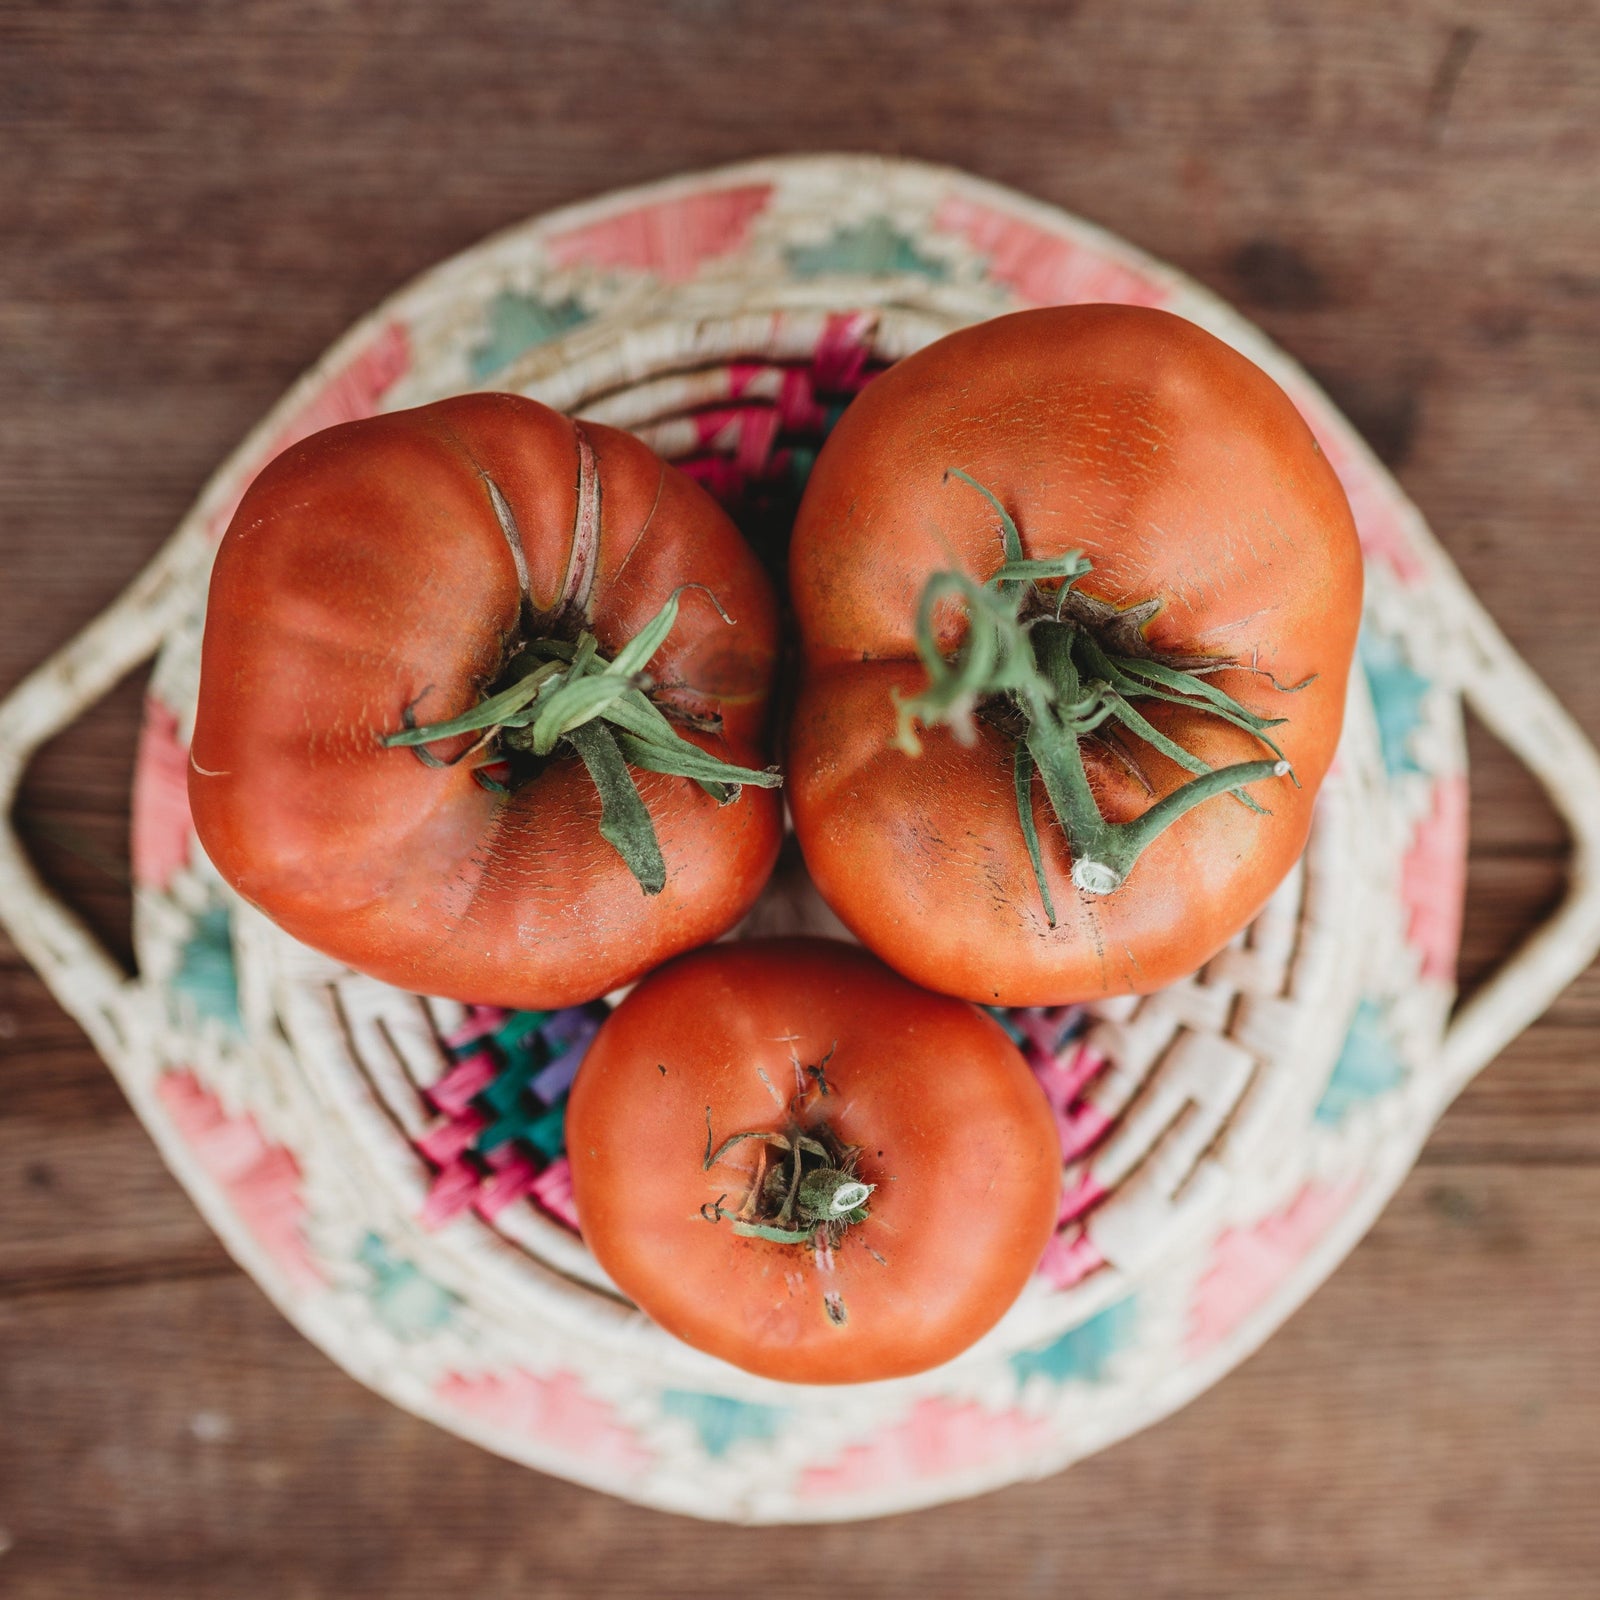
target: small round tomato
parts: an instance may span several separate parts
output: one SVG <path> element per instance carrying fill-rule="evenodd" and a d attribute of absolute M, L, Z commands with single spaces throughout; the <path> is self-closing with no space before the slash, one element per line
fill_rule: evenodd
<path fill-rule="evenodd" d="M 1027 1006 L 1154 990 L 1197 969 L 1256 914 L 1305 846 L 1315 797 L 1338 743 L 1362 596 L 1362 562 L 1348 503 L 1310 431 L 1284 393 L 1247 359 L 1191 323 L 1151 309 L 1098 305 L 1013 314 L 948 336 L 890 369 L 855 400 L 820 453 L 799 512 L 790 556 L 805 675 L 789 734 L 789 796 L 799 842 L 819 891 L 851 930 L 891 965 L 921 983 L 976 1000 Z"/>
<path fill-rule="evenodd" d="M 586 1001 L 727 930 L 754 902 L 777 857 L 782 819 L 762 747 L 778 644 L 775 597 L 755 558 L 717 504 L 634 438 L 514 396 L 480 394 L 332 428 L 286 450 L 250 486 L 220 546 L 211 582 L 188 790 L 197 829 L 209 857 L 234 888 L 300 941 L 409 990 L 539 1008 Z"/>
<path fill-rule="evenodd" d="M 859 948 L 828 940 L 794 939 L 724 944 L 683 957 L 647 977 L 606 1020 L 573 1086 L 566 1124 L 575 1200 L 585 1241 L 618 1287 L 671 1334 L 763 1377 L 798 1383 L 852 1383 L 914 1373 L 955 1357 L 1001 1318 L 1033 1272 L 1056 1223 L 1062 1160 L 1052 1114 L 1024 1059 L 997 1023 L 966 1003 L 915 988 Z"/>

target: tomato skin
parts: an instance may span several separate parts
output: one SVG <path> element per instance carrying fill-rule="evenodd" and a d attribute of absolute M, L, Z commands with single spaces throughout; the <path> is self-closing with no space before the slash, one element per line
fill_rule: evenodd
<path fill-rule="evenodd" d="M 1189 322 L 1143 307 L 1087 306 L 1018 313 L 953 334 L 888 370 L 853 403 L 820 453 L 796 525 L 789 566 L 805 675 L 788 735 L 789 803 L 809 870 L 831 908 L 873 951 L 915 981 L 984 1002 L 1026 1006 L 1151 991 L 1197 969 L 1256 914 L 1304 848 L 1316 793 L 1337 748 L 1361 605 L 1362 563 L 1353 522 L 1339 483 L 1289 399 L 1252 363 Z M 1144 637 L 1158 651 L 1226 657 L 1265 669 L 1219 671 L 1208 680 L 1259 715 L 1289 719 L 1273 731 L 1299 780 L 1269 779 L 1250 791 L 1272 814 L 1261 817 L 1228 796 L 1205 801 L 1161 834 L 1114 893 L 1095 897 L 1072 887 L 1067 840 L 1035 782 L 1034 814 L 1059 925 L 1048 926 L 1015 808 L 1010 741 L 984 722 L 972 747 L 935 727 L 915 760 L 894 748 L 893 688 L 909 698 L 928 682 L 913 637 L 919 597 L 931 573 L 958 568 L 982 582 L 1002 563 L 996 514 L 952 469 L 991 489 L 1013 515 L 1030 559 L 1081 549 L 1095 568 L 1077 587 L 1119 609 L 1160 598 Z M 1220 720 L 1145 701 L 1148 720 L 1214 766 L 1261 759 L 1263 747 Z M 1087 744 L 1084 757 L 1101 812 L 1112 822 L 1139 816 L 1153 800 L 1129 773 Z M 1156 799 L 1186 776 L 1163 755 L 1138 748 Z M 954 606 L 939 614 L 941 650 L 954 651 L 965 623 Z"/>
<path fill-rule="evenodd" d="M 728 943 L 682 957 L 647 977 L 605 1022 L 579 1071 L 567 1113 L 567 1146 L 583 1237 L 619 1288 L 661 1325 L 685 1342 L 762 1376 L 794 1383 L 854 1383 L 910 1374 L 949 1360 L 989 1329 L 1021 1293 L 1054 1229 L 1060 1199 L 1061 1151 L 1051 1111 L 1020 1053 L 994 1020 L 965 1003 L 916 989 L 857 947 L 817 938 Z M 842 1139 L 861 1148 L 859 1177 L 875 1184 L 867 1219 L 850 1226 L 830 1252 L 733 1234 L 731 1221 L 709 1222 L 699 1208 L 718 1201 L 735 1208 L 748 1190 L 754 1157 L 747 1141 L 706 1172 L 707 1107 L 715 1142 L 741 1131 L 782 1128 L 796 1086 L 809 1090 L 801 1120 L 825 1118 Z M 832 1292 L 846 1310 L 842 1324 L 829 1317 L 824 1297 Z M 828 1095 L 802 1069 L 824 1061 Z"/>
<path fill-rule="evenodd" d="M 445 720 L 472 707 L 503 668 L 525 607 L 518 565 L 487 485 L 492 479 L 516 523 L 534 610 L 557 607 L 575 547 L 589 552 L 593 576 L 567 624 L 591 629 L 606 653 L 620 647 L 685 583 L 706 584 L 736 623 L 729 627 L 702 593 L 686 591 L 677 624 L 648 668 L 678 707 L 722 718 L 721 733 L 684 735 L 735 763 L 759 766 L 777 650 L 777 611 L 769 582 L 731 522 L 701 490 L 628 435 L 507 395 L 472 395 L 325 430 L 282 454 L 250 486 L 220 547 L 213 571 L 188 788 L 197 830 L 210 859 L 240 893 L 302 942 L 400 987 L 464 999 L 538 1008 L 583 1002 L 728 929 L 755 900 L 777 856 L 782 812 L 773 793 L 749 788 L 721 809 L 690 780 L 636 773 L 668 867 L 664 892 L 648 898 L 598 830 L 599 796 L 576 758 L 557 759 L 507 797 L 480 788 L 468 767 L 427 768 L 410 749 L 382 746 L 412 705 L 423 722 Z M 599 501 L 594 539 L 579 530 L 581 440 L 589 446 Z"/>

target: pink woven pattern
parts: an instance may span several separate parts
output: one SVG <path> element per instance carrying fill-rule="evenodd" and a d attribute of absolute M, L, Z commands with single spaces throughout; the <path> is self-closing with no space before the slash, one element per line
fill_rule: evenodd
<path fill-rule="evenodd" d="M 518 1142 L 506 1142 L 487 1152 L 473 1148 L 478 1136 L 489 1126 L 489 1118 L 476 1102 L 495 1081 L 503 1066 L 490 1049 L 490 1038 L 513 1014 L 498 1006 L 471 1006 L 463 1023 L 441 1041 L 459 1056 L 454 1065 L 426 1091 L 426 1099 L 440 1118 L 414 1145 L 426 1161 L 436 1169 L 419 1217 L 424 1227 L 437 1228 L 470 1210 L 489 1223 L 515 1201 L 526 1198 L 576 1232 L 578 1227 L 571 1191 L 570 1167 L 563 1155 L 548 1163 L 537 1162 Z"/>
<path fill-rule="evenodd" d="M 1110 1131 L 1112 1120 L 1086 1095 L 1107 1064 L 1107 1059 L 1076 1034 L 1084 1019 L 1082 1006 L 1019 1010 L 1009 1013 L 1008 1021 L 1054 1113 L 1066 1166 L 1057 1224 L 1057 1229 L 1035 1272 L 1055 1288 L 1070 1288 L 1104 1265 L 1106 1259 L 1085 1233 L 1087 1217 L 1109 1192 L 1090 1172 L 1071 1169 Z"/>
<path fill-rule="evenodd" d="M 516 1197 L 529 1191 L 522 1170 L 513 1147 L 503 1146 L 489 1172 L 466 1156 L 475 1138 L 488 1124 L 488 1118 L 470 1102 L 493 1081 L 498 1066 L 486 1047 L 460 1059 L 428 1092 L 427 1098 L 442 1119 L 417 1142 L 417 1150 L 437 1169 L 419 1217 L 423 1226 L 434 1230 L 472 1209 L 487 1218 L 498 1213 Z M 500 1007 L 472 1006 L 462 1024 L 442 1041 L 451 1048 L 460 1048 L 486 1038 L 509 1014 Z M 488 1194 L 491 1180 L 501 1176 L 501 1169 L 507 1169 L 503 1180 Z"/>
<path fill-rule="evenodd" d="M 902 1422 L 881 1432 L 872 1440 L 847 1447 L 833 1461 L 808 1468 L 800 1478 L 796 1490 L 803 1498 L 833 1498 L 879 1491 L 892 1484 L 966 1472 L 1042 1446 L 1052 1434 L 1049 1422 L 1019 1410 L 993 1411 L 975 1403 L 959 1403 L 940 1396 L 919 1401 Z"/>
<path fill-rule="evenodd" d="M 321 1287 L 325 1277 L 308 1249 L 302 1230 L 306 1214 L 298 1165 L 291 1151 L 267 1141 L 251 1116 L 228 1116 L 221 1103 L 187 1067 L 166 1071 L 156 1089 L 175 1130 L 188 1145 L 204 1171 L 221 1187 L 239 1221 L 297 1289 Z"/>
<path fill-rule="evenodd" d="M 450 1168 L 470 1146 L 472 1141 L 488 1124 L 488 1120 L 481 1112 L 468 1108 L 457 1115 L 443 1120 L 417 1141 L 417 1148 L 429 1163 L 440 1168 Z"/>
<path fill-rule="evenodd" d="M 571 1170 L 567 1157 L 561 1156 L 554 1161 L 535 1177 L 529 1188 L 529 1194 L 543 1209 L 564 1223 L 575 1232 L 579 1231 L 579 1221 L 573 1197 Z"/>
<path fill-rule="evenodd" d="M 1222 1342 L 1271 1296 L 1296 1265 L 1318 1244 L 1358 1192 L 1359 1179 L 1332 1185 L 1307 1184 L 1288 1206 L 1246 1228 L 1232 1229 L 1219 1236 L 1191 1305 L 1187 1345 L 1190 1355 L 1199 1354 Z"/>
<path fill-rule="evenodd" d="M 871 358 L 872 312 L 859 311 L 832 314 L 827 319 L 812 360 L 812 372 L 817 389 L 829 393 L 853 393 L 864 387 L 870 375 L 867 369 Z"/>
<path fill-rule="evenodd" d="M 1047 1247 L 1035 1273 L 1059 1290 L 1073 1287 L 1106 1264 L 1106 1258 L 1086 1233 L 1080 1229 L 1058 1233 Z"/>
<path fill-rule="evenodd" d="M 725 504 L 735 508 L 757 486 L 790 480 L 796 466 L 796 447 L 815 450 L 828 430 L 832 409 L 852 399 L 875 375 L 872 345 L 874 318 L 870 311 L 830 314 L 810 362 L 784 369 L 776 399 L 746 395 L 750 386 L 772 368 L 756 363 L 739 363 L 729 369 L 729 404 L 710 407 L 693 414 L 696 452 L 674 463 Z"/>
<path fill-rule="evenodd" d="M 1065 1162 L 1076 1160 L 1094 1146 L 1109 1129 L 1109 1119 L 1092 1103 L 1083 1098 L 1085 1092 L 1106 1065 L 1106 1059 L 1085 1043 L 1074 1043 L 1057 1058 L 1044 1063 L 1030 1057 L 1036 1076 L 1055 1114 Z"/>
<path fill-rule="evenodd" d="M 747 477 L 763 476 L 771 463 L 773 451 L 783 420 L 780 410 L 771 406 L 715 408 L 698 413 L 694 419 L 701 449 L 732 456 L 741 474 Z"/>
<path fill-rule="evenodd" d="M 501 1431 L 516 1432 L 560 1448 L 577 1458 L 629 1478 L 649 1466 L 652 1455 L 608 1403 L 589 1394 L 576 1374 L 562 1370 L 541 1377 L 518 1368 L 472 1379 L 453 1373 L 436 1384 L 435 1395 L 445 1404 Z"/>
<path fill-rule="evenodd" d="M 179 739 L 177 714 L 153 696 L 147 696 L 138 747 L 131 803 L 131 865 L 136 885 L 165 892 L 175 874 L 188 863 L 192 822 L 187 793 L 188 751 Z"/>
<path fill-rule="evenodd" d="M 1464 909 L 1468 818 L 1468 782 L 1465 773 L 1442 778 L 1434 788 L 1432 810 L 1419 826 L 1402 864 L 1402 899 L 1409 913 L 1408 941 L 1421 953 L 1421 976 L 1449 983 L 1454 982 Z"/>
<path fill-rule="evenodd" d="M 1019 217 L 955 193 L 941 203 L 932 222 L 937 230 L 958 235 L 988 257 L 988 276 L 1013 288 L 1022 298 L 1036 305 L 1106 302 L 1162 307 L 1167 301 L 1168 292 L 1139 273 L 1088 248 Z"/>
<path fill-rule="evenodd" d="M 480 1050 L 458 1061 L 428 1092 L 428 1097 L 439 1111 L 459 1120 L 468 1114 L 470 1102 L 492 1082 L 498 1070 L 497 1063 L 487 1050 Z"/>
<path fill-rule="evenodd" d="M 1058 1228 L 1080 1220 L 1109 1193 L 1105 1185 L 1091 1174 L 1084 1171 L 1076 1179 L 1063 1184 L 1058 1217 Z"/>
<path fill-rule="evenodd" d="M 486 1173 L 459 1153 L 446 1161 L 434 1177 L 418 1218 L 425 1228 L 438 1228 L 470 1209 L 489 1222 L 515 1200 L 530 1196 L 539 1197 L 541 1169 L 509 1143 L 482 1158 L 489 1169 Z M 438 1148 L 435 1134 L 417 1146 L 429 1160 L 436 1159 L 430 1152 Z M 483 1127 L 483 1120 L 480 1116 L 461 1141 L 460 1150 L 464 1152 L 471 1137 Z M 558 1214 L 559 1219 L 574 1227 L 577 1221 Z M 464 1125 L 452 1124 L 452 1134 Z"/>
<path fill-rule="evenodd" d="M 648 205 L 553 236 L 546 245 L 552 260 L 561 266 L 585 264 L 654 273 L 672 284 L 690 280 L 704 261 L 733 252 L 743 244 L 754 221 L 766 207 L 773 193 L 771 184 L 756 184 L 708 191 Z"/>
<path fill-rule="evenodd" d="M 492 1170 L 479 1186 L 473 1208 L 486 1220 L 491 1221 L 504 1209 L 515 1201 L 533 1193 L 540 1169 L 529 1157 L 514 1150 L 498 1163 L 491 1157 Z"/>

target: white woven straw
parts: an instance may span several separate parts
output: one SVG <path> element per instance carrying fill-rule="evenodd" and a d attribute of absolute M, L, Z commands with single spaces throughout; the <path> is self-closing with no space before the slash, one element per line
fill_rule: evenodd
<path fill-rule="evenodd" d="M 1097 1004 L 1071 1041 L 1072 1060 L 1096 1064 L 1063 1108 L 1066 1192 L 1084 1197 L 1035 1283 L 994 1333 L 949 1367 L 895 1383 L 799 1392 L 749 1377 L 674 1342 L 619 1299 L 570 1227 L 528 1199 L 429 1222 L 441 1175 L 417 1150 L 442 1124 L 427 1095 L 451 1069 L 463 1007 L 400 993 L 304 949 L 227 895 L 191 840 L 135 897 L 140 976 L 129 980 L 39 880 L 9 826 L 0 833 L 0 912 L 13 938 L 103 1052 L 173 1168 L 238 1258 L 303 1330 L 361 1380 L 442 1425 L 527 1463 L 668 1509 L 746 1520 L 826 1520 L 928 1504 L 1063 1466 L 1171 1410 L 1244 1358 L 1350 1249 L 1398 1183 L 1442 1106 L 1589 961 L 1600 942 L 1600 761 L 1550 695 L 1512 652 L 1387 476 L 1299 370 L 1246 324 L 1178 275 L 1063 213 L 942 169 L 850 157 L 756 163 L 601 200 L 509 231 L 414 284 L 341 341 L 239 449 L 134 587 L 0 706 L 0 793 L 10 800 L 29 755 L 158 648 L 140 803 L 151 816 L 160 731 L 181 751 L 192 714 L 205 583 L 215 538 L 244 482 L 288 438 L 329 421 L 477 387 L 511 389 L 631 430 L 713 482 L 766 483 L 803 436 L 834 364 L 887 364 L 959 325 L 1042 299 L 1130 298 L 1166 305 L 1215 331 L 1272 373 L 1306 412 L 1350 489 L 1368 555 L 1367 643 L 1352 681 L 1346 734 L 1303 861 L 1251 928 L 1196 976 L 1152 996 Z M 1463 701 L 1529 765 L 1574 830 L 1572 885 L 1558 913 L 1453 1019 L 1447 948 L 1462 855 Z M 800 873 L 778 879 L 744 931 L 839 930 Z M 194 1002 L 197 941 L 208 925 L 230 929 L 238 1015 L 209 1014 Z"/>

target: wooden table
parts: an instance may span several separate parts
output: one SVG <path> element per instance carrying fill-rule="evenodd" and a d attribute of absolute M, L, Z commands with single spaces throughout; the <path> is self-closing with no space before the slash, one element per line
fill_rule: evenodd
<path fill-rule="evenodd" d="M 758 0 L 477 0 L 471 7 L 327 0 L 178 0 L 140 7 L 5 0 L 0 33 L 0 690 L 73 633 L 130 580 L 237 437 L 348 322 L 414 273 L 520 216 L 622 184 L 772 150 L 871 149 L 946 160 L 1069 206 L 1181 266 L 1241 306 L 1317 374 L 1400 477 L 1515 643 L 1600 736 L 1600 8 L 1566 0 L 1186 4 L 1181 0 L 763 7 Z M 1592 970 L 1459 1101 L 1366 1245 L 1260 1356 L 1176 1419 L 1059 1478 L 940 1512 L 824 1531 L 730 1531 L 646 1513 L 497 1461 L 378 1402 L 299 1339 L 228 1259 L 164 1169 L 99 1060 L 12 949 L 0 942 L 0 1585 L 7 1597 L 678 1595 L 826 1595 L 1579 1596 L 1600 1590 L 1600 985 Z M 128 684 L 36 764 L 18 809 L 44 869 L 126 953 L 126 808 L 139 690 Z M 1477 981 L 1560 892 L 1562 834 L 1529 780 L 1486 739 L 1477 739 L 1465 983 Z"/>

